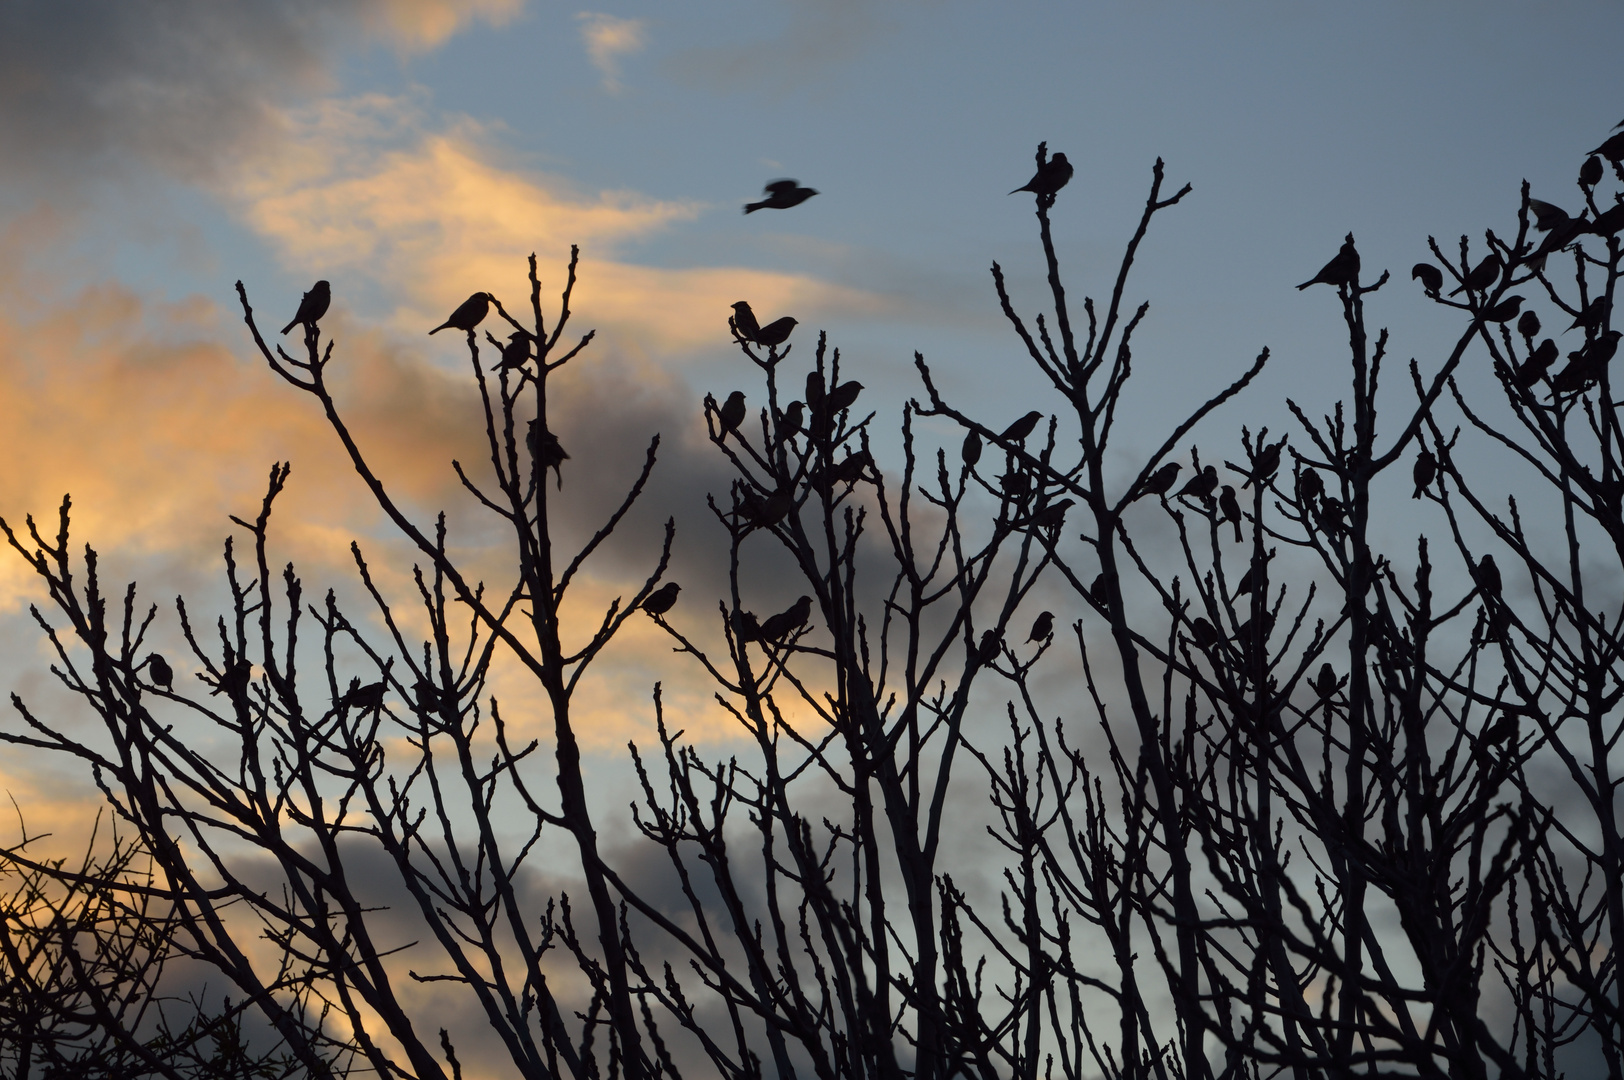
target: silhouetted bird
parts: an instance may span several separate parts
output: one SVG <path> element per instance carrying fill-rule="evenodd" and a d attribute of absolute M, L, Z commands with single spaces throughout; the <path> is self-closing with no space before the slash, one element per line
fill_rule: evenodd
<path fill-rule="evenodd" d="M 365 711 L 381 708 L 387 685 L 384 681 L 361 685 L 357 679 L 352 681 L 350 689 L 339 700 L 339 706 Z"/>
<path fill-rule="evenodd" d="M 770 349 L 784 343 L 792 332 L 798 321 L 794 317 L 785 316 L 770 323 L 758 330 L 754 339 L 757 343 Z"/>
<path fill-rule="evenodd" d="M 1505 323 L 1517 315 L 1525 298 L 1519 295 L 1515 295 L 1507 298 L 1487 309 L 1482 314 L 1483 321 L 1487 323 Z"/>
<path fill-rule="evenodd" d="M 425 679 L 421 679 L 415 682 L 413 689 L 418 709 L 424 712 L 437 712 L 441 705 L 441 696 L 437 685 Z"/>
<path fill-rule="evenodd" d="M 1337 255 L 1328 262 L 1315 276 L 1297 287 L 1300 292 L 1316 283 L 1324 283 L 1336 286 L 1356 284 L 1360 268 L 1360 259 L 1354 244 L 1353 235 L 1350 231 Z"/>
<path fill-rule="evenodd" d="M 1249 594 L 1266 580 L 1267 566 L 1273 557 L 1272 553 L 1253 560 L 1237 586 L 1234 595 L 1237 597 Z"/>
<path fill-rule="evenodd" d="M 1284 441 L 1266 446 L 1253 462 L 1253 471 L 1242 485 L 1243 489 L 1250 486 L 1255 482 L 1261 485 L 1269 480 L 1279 468 Z"/>
<path fill-rule="evenodd" d="M 748 214 L 760 209 L 787 209 L 798 205 L 818 193 L 815 189 L 799 186 L 798 181 L 791 179 L 779 179 L 766 184 L 763 190 L 767 197 L 761 201 L 745 204 L 743 213 Z"/>
<path fill-rule="evenodd" d="M 1221 490 L 1218 503 L 1223 520 L 1233 523 L 1235 542 L 1241 542 L 1243 538 L 1241 526 L 1242 516 L 1238 503 L 1235 490 L 1232 486 L 1224 485 Z"/>
<path fill-rule="evenodd" d="M 1598 147 L 1589 153 L 1606 158 L 1609 162 L 1618 163 L 1624 159 L 1624 131 L 1611 136 Z"/>
<path fill-rule="evenodd" d="M 1515 380 L 1516 384 L 1525 389 L 1530 389 L 1543 377 L 1558 356 L 1559 351 L 1553 339 L 1547 337 L 1530 355 L 1516 373 Z"/>
<path fill-rule="evenodd" d="M 1191 497 L 1205 501 L 1209 500 L 1218 486 L 1219 480 L 1215 466 L 1208 465 L 1198 474 L 1190 479 L 1177 493 L 1177 497 Z"/>
<path fill-rule="evenodd" d="M 810 478 L 813 485 L 821 491 L 830 490 L 836 484 L 851 483 L 861 478 L 864 471 L 872 467 L 874 463 L 872 455 L 868 450 L 849 455 L 838 463 L 815 471 Z"/>
<path fill-rule="evenodd" d="M 1002 645 L 1002 638 L 996 630 L 988 629 L 982 636 L 977 651 L 977 660 L 980 665 L 988 665 L 997 659 Z"/>
<path fill-rule="evenodd" d="M 1589 156 L 1581 167 L 1579 175 L 1579 184 L 1586 189 L 1593 188 L 1602 179 L 1604 168 L 1601 159 L 1597 156 Z"/>
<path fill-rule="evenodd" d="M 794 498 L 790 495 L 782 493 L 775 493 L 763 499 L 752 492 L 747 491 L 741 505 L 747 519 L 756 527 L 770 527 L 783 520 L 794 507 Z"/>
<path fill-rule="evenodd" d="M 1497 565 L 1490 554 L 1485 554 L 1474 569 L 1472 575 L 1481 595 L 1488 599 L 1497 599 L 1501 596 L 1502 580 Z"/>
<path fill-rule="evenodd" d="M 1436 477 L 1438 464 L 1434 455 L 1428 450 L 1422 449 L 1418 455 L 1413 466 L 1412 475 L 1415 486 L 1412 499 L 1420 499 L 1425 491 Z"/>
<path fill-rule="evenodd" d="M 645 598 L 640 606 L 649 614 L 655 616 L 662 616 L 671 610 L 676 602 L 681 588 L 677 582 L 669 582 Z"/>
<path fill-rule="evenodd" d="M 314 285 L 311 290 L 303 294 L 300 304 L 294 317 L 281 331 L 282 336 L 288 334 L 295 325 L 311 326 L 321 319 L 329 309 L 331 297 L 329 281 L 319 280 Z"/>
<path fill-rule="evenodd" d="M 1604 237 L 1611 237 L 1624 228 L 1624 204 L 1618 204 L 1600 214 L 1594 222 L 1590 224 L 1589 230 L 1596 235 Z"/>
<path fill-rule="evenodd" d="M 978 432 L 972 430 L 966 436 L 961 447 L 961 460 L 967 466 L 973 467 L 979 462 L 983 447 L 982 441 Z"/>
<path fill-rule="evenodd" d="M 1517 329 L 1520 335 L 1527 339 L 1531 339 L 1534 335 L 1538 334 L 1541 328 L 1541 323 L 1536 313 L 1532 310 L 1522 312 L 1517 325 Z"/>
<path fill-rule="evenodd" d="M 1310 684 L 1321 699 L 1329 699 L 1336 691 L 1338 684 L 1338 680 L 1334 670 L 1329 663 L 1325 663 L 1321 666 L 1316 680 Z"/>
<path fill-rule="evenodd" d="M 158 653 L 154 652 L 147 657 L 146 664 L 148 676 L 152 683 L 167 690 L 173 686 L 173 671 L 163 656 Z"/>
<path fill-rule="evenodd" d="M 1109 596 L 1109 587 L 1108 575 L 1102 571 L 1090 585 L 1088 595 L 1096 604 L 1103 608 L 1108 606 Z"/>
<path fill-rule="evenodd" d="M 1218 643 L 1220 637 L 1213 625 L 1203 617 L 1198 617 L 1191 621 L 1191 638 L 1194 644 L 1203 649 L 1209 649 Z"/>
<path fill-rule="evenodd" d="M 1069 508 L 1074 503 L 1074 499 L 1066 498 L 1050 504 L 1032 514 L 1028 524 L 1032 527 L 1044 529 L 1060 527 Z"/>
<path fill-rule="evenodd" d="M 1169 463 L 1159 468 L 1145 481 L 1140 490 L 1134 497 L 1136 499 L 1148 496 L 1160 497 L 1165 495 L 1173 486 L 1182 467 L 1179 463 Z"/>
<path fill-rule="evenodd" d="M 1465 290 L 1482 291 L 1491 286 L 1498 278 L 1503 267 L 1502 261 L 1496 253 L 1490 253 L 1474 268 L 1464 278 L 1461 285 L 1448 294 L 1453 296 Z"/>
<path fill-rule="evenodd" d="M 805 400 L 807 406 L 815 416 L 822 408 L 824 402 L 826 390 L 824 377 L 819 371 L 815 370 L 808 373 L 805 386 Z"/>
<path fill-rule="evenodd" d="M 1012 190 L 1010 194 L 1025 191 L 1034 193 L 1040 196 L 1053 196 L 1069 182 L 1075 170 L 1064 153 L 1056 153 L 1040 166 L 1032 178 L 1025 185 Z"/>
<path fill-rule="evenodd" d="M 520 368 L 531 358 L 530 343 L 530 335 L 522 331 L 516 331 L 509 336 L 509 342 L 503 347 L 500 364 L 500 370 L 511 370 Z"/>
<path fill-rule="evenodd" d="M 1412 279 L 1420 279 L 1426 293 L 1436 295 L 1441 289 L 1443 281 L 1442 271 L 1437 267 L 1429 263 L 1422 262 L 1415 264 L 1412 268 Z"/>
<path fill-rule="evenodd" d="M 786 439 L 800 432 L 804 425 L 805 420 L 803 403 L 799 401 L 792 401 L 784 411 L 779 428 L 779 439 Z"/>
<path fill-rule="evenodd" d="M 853 380 L 838 384 L 828 392 L 825 404 L 826 411 L 831 417 L 849 408 L 854 402 L 864 388 L 860 382 Z"/>
<path fill-rule="evenodd" d="M 1017 470 L 1006 473 L 999 477 L 1000 489 L 1009 497 L 1018 501 L 1023 501 L 1029 492 L 1031 485 L 1031 478 L 1027 473 Z"/>
<path fill-rule="evenodd" d="M 1591 340 L 1583 349 L 1569 354 L 1570 363 L 1552 379 L 1553 389 L 1561 393 L 1579 392 L 1600 379 L 1608 363 L 1616 353 L 1621 333 L 1615 330 Z"/>
<path fill-rule="evenodd" d="M 431 335 L 447 328 L 465 331 L 471 331 L 488 315 L 492 295 L 485 292 L 476 292 L 454 310 L 446 321 L 429 332 Z"/>
<path fill-rule="evenodd" d="M 1032 626 L 1027 642 L 1046 640 L 1053 634 L 1053 614 L 1048 611 L 1043 611 L 1037 617 Z"/>
<path fill-rule="evenodd" d="M 1564 225 L 1571 220 L 1570 216 L 1564 209 L 1553 204 L 1536 199 L 1530 199 L 1529 207 L 1536 217 L 1535 228 L 1541 232 L 1549 232 L 1556 227 Z"/>
<path fill-rule="evenodd" d="M 252 673 L 252 663 L 245 658 L 232 662 L 225 670 L 221 676 L 215 690 L 211 691 L 211 696 L 217 695 L 223 691 L 234 700 L 245 698 Z"/>
<path fill-rule="evenodd" d="M 564 450 L 555 434 L 541 429 L 538 421 L 533 420 L 528 423 L 526 444 L 542 475 L 550 468 L 555 471 L 558 486 L 560 490 L 562 482 L 561 469 L 562 461 L 569 459 L 570 455 Z"/>
<path fill-rule="evenodd" d="M 1001 433 L 1000 439 L 1007 442 L 1022 443 L 1034 430 L 1044 414 L 1039 411 L 1032 411 L 1013 423 Z"/>
<path fill-rule="evenodd" d="M 761 633 L 761 626 L 756 616 L 752 612 L 740 609 L 733 614 L 731 622 L 735 637 L 741 643 L 751 642 L 759 640 Z"/>
<path fill-rule="evenodd" d="M 736 431 L 745 418 L 746 412 L 745 394 L 741 391 L 733 391 L 718 410 L 718 420 L 721 432 L 723 436 Z"/>
<path fill-rule="evenodd" d="M 1484 731 L 1481 737 L 1482 744 L 1486 746 L 1492 746 L 1509 739 L 1514 742 L 1519 730 L 1519 722 L 1516 714 L 1512 713 L 1503 716 L 1494 724 Z"/>
<path fill-rule="evenodd" d="M 1604 319 L 1607 313 L 1607 296 L 1603 294 L 1595 297 L 1580 311 L 1568 328 L 1568 332 L 1575 328 L 1583 328 L 1587 331 L 1597 328 Z"/>
<path fill-rule="evenodd" d="M 811 613 L 812 597 L 803 595 L 790 608 L 768 618 L 760 627 L 759 640 L 771 643 L 776 643 L 803 627 L 807 622 Z"/>
<path fill-rule="evenodd" d="M 1303 503 L 1311 503 L 1323 497 L 1325 490 L 1323 478 L 1316 469 L 1303 469 L 1299 475 L 1297 489 L 1299 501 Z"/>
<path fill-rule="evenodd" d="M 754 340 L 761 328 L 748 302 L 740 301 L 732 305 L 734 312 L 733 321 L 737 334 L 747 340 Z"/>

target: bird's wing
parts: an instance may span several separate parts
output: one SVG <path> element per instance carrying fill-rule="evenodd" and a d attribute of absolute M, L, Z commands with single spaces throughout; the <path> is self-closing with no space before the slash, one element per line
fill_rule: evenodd
<path fill-rule="evenodd" d="M 773 194 L 793 192 L 799 185 L 798 180 L 785 178 L 772 181 L 764 186 L 763 192 Z"/>

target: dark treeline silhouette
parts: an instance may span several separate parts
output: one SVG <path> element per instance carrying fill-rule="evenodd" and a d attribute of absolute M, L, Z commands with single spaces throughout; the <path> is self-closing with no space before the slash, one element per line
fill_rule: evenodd
<path fill-rule="evenodd" d="M 370 632 L 330 593 L 311 604 L 292 565 L 278 571 L 270 519 L 289 469 L 276 466 L 243 554 L 225 550 L 232 604 L 210 631 L 181 605 L 175 614 L 204 686 L 179 685 L 148 655 L 157 609 L 106 596 L 93 552 L 72 554 L 66 502 L 56 531 L 0 525 L 49 590 L 58 675 L 104 723 L 81 738 L 18 698 L 9 743 L 77 759 L 93 771 L 128 842 L 73 871 L 11 849 L 15 913 L 45 894 L 106 961 L 126 1003 L 159 992 L 146 964 L 177 957 L 206 965 L 241 1006 L 194 1006 L 191 1031 L 246 1008 L 269 1034 L 259 1062 L 307 1075 L 461 1077 L 464 1066 L 524 1077 L 1398 1077 L 1624 1077 L 1617 938 L 1624 929 L 1624 855 L 1617 809 L 1624 604 L 1624 437 L 1610 389 L 1624 150 L 1614 136 L 1582 164 L 1577 214 L 1523 193 L 1515 216 L 1411 272 L 1458 331 L 1449 352 L 1391 371 L 1388 333 L 1366 319 L 1389 274 L 1363 275 L 1353 236 L 1303 288 L 1348 352 L 1342 399 L 1287 405 L 1291 420 L 1224 442 L 1202 422 L 1258 378 L 1269 351 L 1160 437 L 1132 436 L 1156 449 L 1123 476 L 1118 422 L 1139 392 L 1134 339 L 1149 310 L 1127 296 L 1142 239 L 1191 189 L 1168 192 L 1161 161 L 1106 300 L 1066 291 L 1050 216 L 1073 168 L 1040 146 L 1031 182 L 1048 293 L 1043 313 L 1027 314 L 994 264 L 994 292 L 1014 336 L 1050 390 L 1013 424 L 953 401 L 919 355 L 920 397 L 902 409 L 900 457 L 886 461 L 858 383 L 826 336 L 790 343 L 795 319 L 760 325 L 747 300 L 728 319 L 749 384 L 703 404 L 711 442 L 733 477 L 707 508 L 728 539 L 721 598 L 667 580 L 675 523 L 668 521 L 640 586 L 584 623 L 563 614 L 581 570 L 621 525 L 656 471 L 657 435 L 619 505 L 572 551 L 561 547 L 572 461 L 552 428 L 554 376 L 593 340 L 567 336 L 576 254 L 554 316 L 534 256 L 525 311 L 479 291 L 440 327 L 462 330 L 484 414 L 489 472 L 455 469 L 471 496 L 508 531 L 507 581 L 478 582 L 451 552 L 445 518 L 418 523 L 369 463 L 330 391 L 332 352 L 307 293 L 296 351 L 267 343 L 240 283 L 245 321 L 266 364 L 323 411 L 356 472 L 417 556 L 414 598 L 390 596 L 357 544 L 353 561 L 387 633 Z M 578 739 L 577 691 L 630 619 L 650 617 L 706 676 L 742 735 L 733 757 L 707 758 L 653 688 L 653 739 L 634 746 L 636 844 L 607 853 Z M 48 966 L 39 1001 L 81 1040 L 164 1058 L 139 1009 L 86 1011 L 97 976 L 8 947 L 5 979 Z M 505 663 L 533 681 L 549 736 L 519 739 L 490 678 Z M 1383 498 L 1428 522 L 1414 551 L 1380 550 Z M 769 565 L 788 583 L 772 598 L 752 590 L 750 568 Z M 932 447 L 919 434 L 951 422 L 963 433 Z"/>

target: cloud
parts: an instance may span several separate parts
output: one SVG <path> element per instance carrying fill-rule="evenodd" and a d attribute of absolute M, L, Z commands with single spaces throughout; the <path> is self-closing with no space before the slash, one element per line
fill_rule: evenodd
<path fill-rule="evenodd" d="M 636 54 L 646 46 L 646 20 L 626 19 L 603 13 L 581 12 L 577 17 L 581 24 L 581 33 L 590 60 L 603 76 L 603 88 L 611 94 L 621 91 L 619 62 L 621 57 Z"/>
<path fill-rule="evenodd" d="M 93 6 L 22 0 L 0 7 L 0 143 L 9 149 L 0 159 L 0 177 L 52 196 L 138 163 L 186 180 L 201 180 L 277 131 L 276 109 L 329 87 L 333 63 L 341 51 L 367 40 L 381 40 L 407 52 L 430 49 L 473 20 L 498 23 L 516 13 L 523 0 L 254 0 L 223 4 L 210 0 L 129 0 Z"/>
<path fill-rule="evenodd" d="M 788 25 L 776 36 L 733 41 L 683 50 L 669 57 L 664 65 L 672 77 L 685 84 L 722 94 L 740 91 L 781 94 L 827 77 L 829 71 L 857 57 L 893 29 L 878 15 L 881 5 L 872 0 L 793 0 L 789 7 Z M 743 25 L 758 25 L 752 18 Z"/>

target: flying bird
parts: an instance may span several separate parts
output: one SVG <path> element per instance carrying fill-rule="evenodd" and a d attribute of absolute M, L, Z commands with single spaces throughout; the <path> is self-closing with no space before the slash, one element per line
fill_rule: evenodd
<path fill-rule="evenodd" d="M 1039 166 L 1035 174 L 1025 185 L 1012 190 L 1010 194 L 1023 191 L 1032 192 L 1040 196 L 1053 196 L 1070 181 L 1075 168 L 1069 163 L 1064 153 L 1055 153 L 1048 161 Z"/>
<path fill-rule="evenodd" d="M 1583 189 L 1593 189 L 1603 176 L 1604 169 L 1600 157 L 1592 155 L 1588 157 L 1581 167 L 1579 175 L 1579 183 Z"/>
<path fill-rule="evenodd" d="M 1440 292 L 1443 282 L 1442 271 L 1437 267 L 1427 262 L 1419 262 L 1412 267 L 1412 279 L 1419 279 L 1422 283 L 1425 292 L 1434 296 Z"/>
<path fill-rule="evenodd" d="M 748 214 L 763 209 L 787 209 L 798 205 L 818 193 L 815 189 L 799 186 L 799 181 L 792 179 L 779 179 L 766 184 L 763 190 L 768 197 L 760 201 L 745 204 L 743 213 Z"/>
<path fill-rule="evenodd" d="M 1208 465 L 1198 474 L 1190 479 L 1177 493 L 1177 497 L 1190 497 L 1206 501 L 1212 497 L 1212 493 L 1217 489 L 1219 481 L 1215 466 Z"/>
<path fill-rule="evenodd" d="M 1503 267 L 1502 261 L 1498 255 L 1492 252 L 1465 276 L 1460 286 L 1448 295 L 1453 296 L 1463 291 L 1484 291 L 1497 280 Z"/>
<path fill-rule="evenodd" d="M 1163 496 L 1172 488 L 1182 467 L 1178 462 L 1163 465 L 1147 479 L 1134 499 L 1149 496 Z"/>
<path fill-rule="evenodd" d="M 803 594 L 790 608 L 768 618 L 760 627 L 759 640 L 770 643 L 777 643 L 805 625 L 810 617 L 812 601 L 812 597 Z"/>
<path fill-rule="evenodd" d="M 1438 464 L 1434 455 L 1428 450 L 1422 449 L 1417 457 L 1411 474 L 1415 484 L 1413 499 L 1420 499 L 1425 491 L 1436 477 Z"/>
<path fill-rule="evenodd" d="M 312 326 L 323 317 L 329 308 L 331 299 L 330 286 L 328 280 L 319 280 L 313 286 L 311 290 L 303 294 L 300 304 L 294 317 L 281 331 L 282 336 L 288 334 L 295 325 Z"/>
<path fill-rule="evenodd" d="M 1031 411 L 1016 421 L 1003 431 L 999 437 L 1003 441 L 1015 443 L 1022 443 L 1033 431 L 1044 414 L 1039 411 Z"/>
<path fill-rule="evenodd" d="M 1535 226 L 1539 232 L 1549 232 L 1554 228 L 1567 224 L 1571 219 L 1569 214 L 1563 209 L 1553 204 L 1536 199 L 1530 199 L 1529 208 L 1535 215 L 1536 219 Z"/>
<path fill-rule="evenodd" d="M 641 606 L 648 614 L 655 616 L 661 616 L 670 611 L 676 602 L 681 586 L 675 582 L 670 582 L 645 598 Z"/>
<path fill-rule="evenodd" d="M 470 332 L 487 316 L 492 295 L 485 292 L 476 292 L 454 310 L 446 321 L 429 332 L 431 336 L 443 329 L 450 328 Z"/>
<path fill-rule="evenodd" d="M 745 418 L 746 412 L 746 404 L 744 392 L 736 390 L 732 392 L 718 410 L 718 416 L 720 429 L 723 436 L 736 431 Z"/>
<path fill-rule="evenodd" d="M 163 656 L 158 653 L 154 652 L 148 656 L 145 664 L 150 680 L 156 685 L 166 690 L 171 689 L 173 682 L 173 673 L 172 669 Z"/>
<path fill-rule="evenodd" d="M 1053 614 L 1048 611 L 1043 611 L 1038 615 L 1033 624 L 1027 642 L 1041 641 L 1050 637 L 1053 632 Z"/>
<path fill-rule="evenodd" d="M 754 337 L 755 342 L 769 348 L 773 348 L 784 343 L 790 335 L 799 320 L 786 316 L 759 328 Z"/>
<path fill-rule="evenodd" d="M 1360 259 L 1354 244 L 1353 235 L 1350 231 L 1338 253 L 1311 279 L 1297 286 L 1299 292 L 1318 282 L 1338 286 L 1347 285 L 1352 286 L 1356 284 L 1360 268 Z"/>
<path fill-rule="evenodd" d="M 1242 516 L 1234 488 L 1229 485 L 1224 485 L 1221 490 L 1218 503 L 1223 520 L 1233 523 L 1235 541 L 1240 543 L 1243 539 L 1241 526 Z"/>
<path fill-rule="evenodd" d="M 738 301 L 731 306 L 734 312 L 733 323 L 738 335 L 747 340 L 754 340 L 761 329 L 749 303 L 745 301 Z"/>

